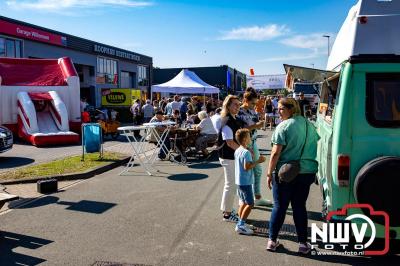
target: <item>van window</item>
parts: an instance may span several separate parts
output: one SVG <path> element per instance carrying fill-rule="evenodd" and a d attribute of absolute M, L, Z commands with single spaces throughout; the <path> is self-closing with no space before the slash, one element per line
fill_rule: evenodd
<path fill-rule="evenodd" d="M 367 83 L 367 91 L 366 114 L 368 122 L 375 127 L 400 127 L 400 73 L 374 74 L 371 73 L 366 75 Z"/>
<path fill-rule="evenodd" d="M 339 74 L 328 81 L 326 81 L 323 83 L 321 92 L 320 101 L 319 113 L 324 117 L 325 121 L 331 123 L 335 104 L 337 104 L 337 95 L 339 83 Z"/>

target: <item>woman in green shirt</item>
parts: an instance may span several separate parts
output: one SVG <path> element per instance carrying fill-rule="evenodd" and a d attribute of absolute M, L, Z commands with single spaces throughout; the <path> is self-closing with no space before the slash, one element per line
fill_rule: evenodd
<path fill-rule="evenodd" d="M 308 197 L 310 186 L 315 180 L 315 175 L 319 166 L 316 161 L 316 151 L 318 135 L 313 125 L 300 115 L 300 109 L 297 102 L 291 98 L 282 98 L 278 104 L 278 112 L 282 121 L 277 127 L 271 139 L 273 146 L 271 153 L 270 160 L 267 172 L 267 179 L 268 187 L 272 190 L 274 201 L 273 209 L 271 214 L 269 239 L 267 245 L 267 250 L 274 252 L 279 245 L 278 237 L 279 231 L 285 219 L 286 212 L 290 202 L 293 210 L 293 217 L 298 237 L 299 246 L 298 253 L 308 254 L 311 250 L 310 246 L 307 242 L 307 227 L 308 221 L 307 217 L 306 202 Z M 280 168 L 283 164 L 295 160 L 300 160 L 300 172 L 292 182 L 288 183 L 280 182 L 277 174 Z"/>

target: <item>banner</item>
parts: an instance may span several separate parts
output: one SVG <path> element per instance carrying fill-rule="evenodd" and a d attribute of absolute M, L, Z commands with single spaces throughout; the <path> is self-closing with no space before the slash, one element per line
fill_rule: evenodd
<path fill-rule="evenodd" d="M 257 90 L 272 89 L 280 89 L 285 88 L 285 81 L 286 75 L 284 74 L 281 74 L 277 75 L 263 75 L 247 76 L 247 87 L 252 87 Z"/>
<path fill-rule="evenodd" d="M 127 106 L 127 107 L 131 106 L 136 99 L 140 99 L 140 90 L 136 89 L 129 88 L 105 89 L 103 87 L 102 92 L 102 106 Z"/>
<path fill-rule="evenodd" d="M 37 29 L 30 27 L 9 22 L 0 20 L 0 33 L 7 34 L 18 37 L 46 43 L 62 46 L 67 46 L 67 41 L 66 37 L 56 34 Z"/>

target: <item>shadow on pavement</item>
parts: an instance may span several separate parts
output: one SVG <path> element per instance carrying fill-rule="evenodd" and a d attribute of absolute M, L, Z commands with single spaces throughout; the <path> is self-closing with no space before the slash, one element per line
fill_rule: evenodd
<path fill-rule="evenodd" d="M 10 202 L 8 207 L 11 209 L 27 209 L 40 207 L 56 203 L 58 202 L 59 198 L 54 196 L 47 196 L 36 200 L 35 201 L 36 198 L 26 198 Z M 34 201 L 30 203 L 25 203 L 31 201 L 34 200 Z M 20 205 L 23 204 L 23 206 Z"/>
<path fill-rule="evenodd" d="M 262 155 L 269 156 L 271 152 L 271 150 L 269 149 L 259 149 L 260 155 Z"/>
<path fill-rule="evenodd" d="M 221 167 L 221 164 L 219 163 L 204 162 L 202 163 L 192 164 L 188 165 L 189 168 L 196 169 L 210 169 L 217 168 Z"/>
<path fill-rule="evenodd" d="M 320 212 L 316 212 L 308 210 L 307 213 L 308 219 L 314 221 L 323 221 L 322 218 L 321 214 Z M 265 211 L 272 212 L 273 207 L 271 206 L 254 206 L 253 209 Z M 287 212 L 285 213 L 288 215 L 293 215 L 293 212 L 291 208 L 288 208 Z"/>
<path fill-rule="evenodd" d="M 68 210 L 84 212 L 96 214 L 101 214 L 116 206 L 117 204 L 112 203 L 100 202 L 96 201 L 82 200 L 83 201 L 76 202 L 72 202 L 60 201 L 56 203 L 60 205 L 65 205 L 69 206 L 69 207 L 65 209 Z"/>
<path fill-rule="evenodd" d="M 169 176 L 168 179 L 169 179 L 173 181 L 192 181 L 204 179 L 208 178 L 208 175 L 204 174 L 192 173 L 189 173 L 185 174 L 177 174 Z"/>
<path fill-rule="evenodd" d="M 20 247 L 28 249 L 37 249 L 49 244 L 53 242 L 53 241 L 45 239 L 24 235 L 14 233 L 10 232 L 0 231 L 0 265 L 4 266 L 13 265 L 37 265 L 46 261 L 46 260 L 14 252 L 16 248 Z"/>
<path fill-rule="evenodd" d="M 111 203 L 94 201 L 86 200 L 82 200 L 78 202 L 59 201 L 59 198 L 54 196 L 48 196 L 41 198 L 30 203 L 20 206 L 23 203 L 13 203 L 14 205 L 10 204 L 9 209 L 28 209 L 33 208 L 42 207 L 47 205 L 56 204 L 67 206 L 66 210 L 78 211 L 96 214 L 101 214 L 116 206 L 118 204 Z M 28 201 L 34 199 L 22 199 Z"/>
<path fill-rule="evenodd" d="M 30 158 L 22 157 L 3 157 L 3 155 L 0 159 L 0 169 L 6 169 L 18 167 L 30 164 L 32 164 L 35 160 Z"/>

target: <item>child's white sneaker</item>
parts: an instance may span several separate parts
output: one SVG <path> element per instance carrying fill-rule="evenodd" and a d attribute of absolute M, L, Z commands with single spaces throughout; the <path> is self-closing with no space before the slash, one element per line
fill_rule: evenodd
<path fill-rule="evenodd" d="M 236 225 L 235 230 L 237 233 L 247 235 L 251 235 L 255 232 L 253 230 L 249 228 L 245 225 Z"/>

